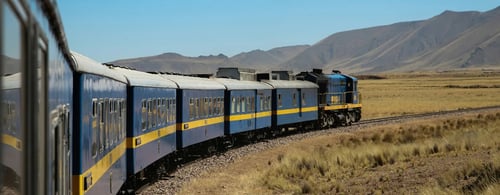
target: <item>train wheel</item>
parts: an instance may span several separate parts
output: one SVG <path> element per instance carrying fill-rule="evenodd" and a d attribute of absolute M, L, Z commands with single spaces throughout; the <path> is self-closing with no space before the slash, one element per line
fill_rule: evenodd
<path fill-rule="evenodd" d="M 327 122 L 329 127 L 335 127 L 335 120 L 333 116 L 331 114 L 330 117 L 329 115 L 327 119 L 329 120 Z"/>
<path fill-rule="evenodd" d="M 324 129 L 328 127 L 328 117 L 329 119 L 328 115 L 327 115 L 324 113 L 322 113 L 321 116 L 320 125 L 322 129 Z"/>

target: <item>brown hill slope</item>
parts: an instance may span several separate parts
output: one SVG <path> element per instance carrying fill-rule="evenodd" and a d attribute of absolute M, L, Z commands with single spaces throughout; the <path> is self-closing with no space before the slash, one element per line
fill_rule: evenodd
<path fill-rule="evenodd" d="M 238 64 L 236 64 L 227 57 L 226 55 L 220 54 L 216 56 L 211 55 L 209 56 L 189 57 L 183 56 L 179 54 L 173 53 L 164 53 L 164 54 L 153 56 L 137 58 L 120 60 L 114 61 L 108 63 L 116 64 L 122 66 L 126 66 L 134 68 L 141 71 L 164 72 L 191 73 L 215 73 L 218 67 L 229 67 L 242 66 Z"/>
<path fill-rule="evenodd" d="M 232 57 L 230 59 L 237 63 L 242 65 L 246 67 L 250 67 L 258 70 L 267 71 L 271 69 L 275 68 L 279 65 L 294 57 L 309 47 L 309 45 L 298 45 L 296 46 L 291 46 L 274 48 L 270 50 L 266 51 L 260 50 L 255 50 L 248 52 L 243 52 Z"/>
<path fill-rule="evenodd" d="M 324 39 L 282 65 L 296 71 L 309 70 L 313 67 L 327 70 L 336 69 L 357 73 L 424 70 L 440 70 L 462 68 L 493 66 L 500 66 L 500 21 L 500 7 L 487 12 L 458 12 L 446 11 L 439 15 L 424 21 L 404 22 L 390 25 L 336 33 Z"/>
<path fill-rule="evenodd" d="M 267 51 L 257 50 L 241 53 L 230 58 L 222 54 L 216 56 L 210 55 L 211 56 L 188 57 L 175 53 L 165 53 L 160 55 L 137 58 L 118 60 L 108 63 L 131 67 L 143 71 L 150 71 L 188 73 L 215 73 L 218 67 L 243 67 L 252 68 L 261 71 L 267 71 L 276 67 L 285 62 L 304 50 L 310 46 L 306 45 L 299 45 L 297 46 L 292 46 L 275 48 Z"/>

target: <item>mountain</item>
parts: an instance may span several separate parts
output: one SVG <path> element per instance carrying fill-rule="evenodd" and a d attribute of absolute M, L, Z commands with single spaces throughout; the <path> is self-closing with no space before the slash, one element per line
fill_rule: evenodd
<path fill-rule="evenodd" d="M 137 58 L 118 60 L 108 63 L 134 68 L 143 71 L 150 71 L 186 73 L 215 73 L 218 67 L 243 67 L 252 68 L 261 71 L 268 71 L 273 68 L 279 69 L 279 65 L 285 62 L 303 51 L 309 47 L 308 45 L 299 45 L 295 46 L 291 46 L 274 48 L 267 51 L 255 50 L 248 52 L 243 52 L 230 58 L 222 54 L 216 56 L 210 55 L 211 56 L 188 57 L 175 53 L 165 53 L 160 55 Z"/>
<path fill-rule="evenodd" d="M 403 72 L 421 70 L 444 70 L 470 68 L 500 67 L 500 7 L 486 12 L 467 11 L 463 12 L 446 11 L 427 20 L 403 22 L 387 25 L 335 33 L 325 38 L 312 46 L 302 45 L 275 48 L 267 51 L 255 50 L 238 54 L 230 58 L 222 54 L 215 56 L 186 57 L 175 53 L 166 53 L 162 55 L 114 61 L 110 63 L 134 67 L 139 70 L 190 73 L 215 73 L 218 67 L 237 67 L 252 68 L 258 71 L 280 70 L 309 71 L 313 68 L 319 68 L 328 71 L 335 69 L 350 73 Z"/>
<path fill-rule="evenodd" d="M 279 65 L 294 57 L 298 54 L 302 52 L 310 46 L 308 45 L 298 45 L 296 46 L 291 46 L 274 48 L 270 50 L 266 51 L 260 50 L 255 50 L 248 52 L 244 52 L 236 55 L 230 58 L 233 61 L 245 67 L 250 67 L 258 70 L 267 71 L 278 66 Z"/>
<path fill-rule="evenodd" d="M 214 55 L 194 57 L 188 57 L 175 53 L 165 53 L 160 55 L 154 56 L 145 57 L 119 60 L 108 63 L 119 65 L 122 66 L 127 66 L 141 71 L 162 72 L 192 73 L 215 73 L 218 67 L 237 67 L 242 65 L 237 64 L 232 61 L 226 56 L 222 54 L 215 56 Z"/>
<path fill-rule="evenodd" d="M 500 18 L 500 7 L 487 12 L 460 12 L 446 11 L 441 14 L 427 20 L 397 23 L 390 25 L 369 28 L 336 33 L 318 42 L 283 64 L 282 67 L 296 71 L 310 70 L 312 68 L 320 68 L 326 70 L 336 69 L 352 73 L 396 72 L 420 70 L 440 70 L 500 66 Z"/>

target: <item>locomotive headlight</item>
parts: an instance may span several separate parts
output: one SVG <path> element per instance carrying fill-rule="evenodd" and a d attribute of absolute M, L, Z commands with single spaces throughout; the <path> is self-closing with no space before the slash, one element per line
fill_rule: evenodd
<path fill-rule="evenodd" d="M 137 146 L 141 144 L 141 138 L 137 138 L 135 141 L 135 145 Z"/>

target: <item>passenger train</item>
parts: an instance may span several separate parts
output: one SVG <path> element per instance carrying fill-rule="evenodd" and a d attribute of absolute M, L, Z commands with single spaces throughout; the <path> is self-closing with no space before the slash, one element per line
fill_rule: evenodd
<path fill-rule="evenodd" d="M 320 69 L 294 75 L 287 71 L 274 71 L 270 73 L 257 73 L 251 69 L 231 68 L 221 68 L 214 76 L 207 78 L 196 75 L 184 75 L 168 73 L 147 73 L 116 65 L 99 63 L 85 56 L 69 50 L 56 3 L 49 0 L 16 1 L 12 0 L 1 0 L 0 5 L 0 52 L 2 56 L 0 66 L 1 134 L 0 165 L 0 194 L 114 194 L 127 192 L 146 177 L 150 177 L 171 166 L 171 161 L 200 151 L 209 152 L 244 141 L 260 139 L 295 129 L 318 129 L 350 124 L 361 119 L 361 101 L 356 78 L 335 71 L 325 75 Z"/>

